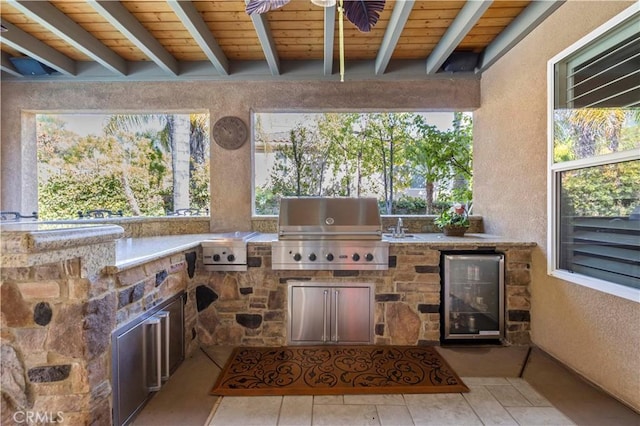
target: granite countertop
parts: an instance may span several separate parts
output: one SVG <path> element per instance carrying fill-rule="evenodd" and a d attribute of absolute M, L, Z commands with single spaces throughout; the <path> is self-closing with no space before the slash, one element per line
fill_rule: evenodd
<path fill-rule="evenodd" d="M 382 241 L 386 241 L 392 244 L 421 244 L 436 245 L 440 244 L 448 246 L 469 245 L 477 246 L 478 245 L 522 245 L 531 247 L 536 245 L 536 243 L 525 241 L 520 241 L 495 235 L 480 233 L 469 233 L 462 237 L 450 237 L 440 233 L 409 233 L 403 238 L 394 238 L 389 234 L 383 234 Z M 255 237 L 250 239 L 249 244 L 254 243 L 270 243 L 277 240 L 277 233 L 266 233 L 264 234 L 259 234 Z"/>
<path fill-rule="evenodd" d="M 212 233 L 210 234 L 198 234 L 176 235 L 148 237 L 134 238 L 122 238 L 116 241 L 116 264 L 114 265 L 115 271 L 110 269 L 106 272 L 115 272 L 145 263 L 161 257 L 167 256 L 187 250 L 198 247 L 203 241 L 215 238 L 218 234 Z"/>
<path fill-rule="evenodd" d="M 28 223 L 3 224 L 0 229 L 2 233 L 2 255 L 37 253 L 115 241 L 115 264 L 107 267 L 106 273 L 113 273 L 167 256 L 197 247 L 205 240 L 219 238 L 227 234 L 216 233 L 175 235 L 135 238 L 123 238 L 124 232 L 121 226 L 98 224 L 56 224 L 36 222 Z M 394 238 L 389 234 L 383 234 L 383 240 L 393 245 L 407 244 L 408 245 L 421 244 L 438 247 L 470 248 L 499 246 L 519 246 L 534 247 L 535 243 L 523 241 L 517 241 L 503 237 L 487 234 L 467 234 L 463 237 L 449 237 L 439 233 L 426 233 L 424 234 L 408 234 L 403 238 Z M 257 233 L 249 239 L 248 244 L 269 244 L 277 240 L 277 233 Z"/>
<path fill-rule="evenodd" d="M 32 253 L 56 250 L 112 241 L 122 237 L 124 233 L 123 228 L 117 225 L 91 224 L 55 224 L 43 222 L 4 223 L 0 227 L 0 232 L 2 236 L 2 253 Z"/>

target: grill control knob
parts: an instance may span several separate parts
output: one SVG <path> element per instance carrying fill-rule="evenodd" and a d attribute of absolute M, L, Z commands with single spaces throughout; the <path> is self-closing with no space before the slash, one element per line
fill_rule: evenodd
<path fill-rule="evenodd" d="M 311 253 L 308 258 L 309 258 L 310 261 L 314 261 L 318 258 L 317 257 L 315 253 Z"/>
<path fill-rule="evenodd" d="M 329 261 L 333 261 L 334 259 L 334 255 L 332 253 L 328 253 L 326 256 L 326 259 Z"/>
<path fill-rule="evenodd" d="M 295 255 L 294 253 L 293 259 L 296 261 L 300 261 L 302 257 L 300 253 L 296 253 Z"/>
<path fill-rule="evenodd" d="M 213 254 L 213 261 L 217 262 L 220 261 L 220 256 L 219 254 L 215 254 L 214 256 Z"/>
<path fill-rule="evenodd" d="M 369 253 L 368 252 L 365 256 L 365 260 L 369 262 L 371 262 L 374 258 L 373 254 Z"/>
<path fill-rule="evenodd" d="M 229 262 L 233 262 L 235 260 L 235 256 L 233 254 L 229 254 L 227 257 L 227 259 Z"/>
<path fill-rule="evenodd" d="M 353 261 L 359 261 L 360 257 L 361 256 L 357 253 L 354 253 L 352 256 Z"/>

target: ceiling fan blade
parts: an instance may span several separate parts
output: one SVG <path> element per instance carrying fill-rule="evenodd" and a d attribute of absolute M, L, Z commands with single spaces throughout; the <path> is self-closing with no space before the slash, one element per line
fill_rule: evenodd
<path fill-rule="evenodd" d="M 380 13 L 384 8 L 385 0 L 344 0 L 344 12 L 347 19 L 355 25 L 361 32 L 369 32 L 373 26 L 377 23 Z"/>
<path fill-rule="evenodd" d="M 262 14 L 268 12 L 268 11 L 277 9 L 285 5 L 291 1 L 289 0 L 250 0 L 246 7 L 246 13 L 249 15 L 255 14 L 253 13 Z"/>

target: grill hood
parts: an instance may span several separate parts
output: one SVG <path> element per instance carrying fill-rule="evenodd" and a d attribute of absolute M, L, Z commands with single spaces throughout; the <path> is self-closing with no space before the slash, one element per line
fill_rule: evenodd
<path fill-rule="evenodd" d="M 382 235 L 382 227 L 377 200 L 373 198 L 339 198 L 317 197 L 301 197 L 297 198 L 281 198 L 278 228 L 279 239 L 356 239 L 360 240 L 367 239 L 380 240 Z"/>

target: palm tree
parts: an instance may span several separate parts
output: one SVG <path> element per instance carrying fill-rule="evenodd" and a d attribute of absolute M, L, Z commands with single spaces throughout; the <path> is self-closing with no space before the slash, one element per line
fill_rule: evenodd
<path fill-rule="evenodd" d="M 626 112 L 624 109 L 610 108 L 583 108 L 574 110 L 570 114 L 569 121 L 577 137 L 577 143 L 574 148 L 577 159 L 592 157 L 597 154 L 597 143 L 598 139 L 605 138 L 608 142 L 608 149 L 612 152 L 618 152 L 622 126 L 626 117 Z"/>
<path fill-rule="evenodd" d="M 205 119 L 201 115 L 175 114 L 142 114 L 124 115 L 120 114 L 111 116 L 104 129 L 106 134 L 113 135 L 119 130 L 138 130 L 145 125 L 155 121 L 162 127 L 159 133 L 159 142 L 161 150 L 172 153 L 172 177 L 173 185 L 172 210 L 190 207 L 189 187 L 191 170 L 191 159 L 193 155 L 195 163 L 204 163 L 204 142 L 207 133 Z"/>

